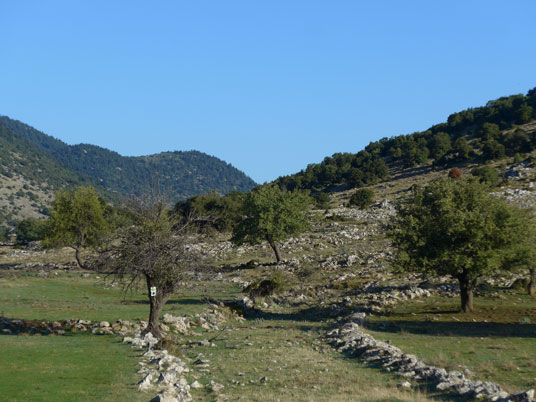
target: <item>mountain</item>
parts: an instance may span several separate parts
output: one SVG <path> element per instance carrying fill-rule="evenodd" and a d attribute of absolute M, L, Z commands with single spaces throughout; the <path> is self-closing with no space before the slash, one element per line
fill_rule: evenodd
<path fill-rule="evenodd" d="M 506 157 L 529 153 L 536 149 L 536 124 L 533 123 L 536 118 L 536 87 L 524 94 L 503 97 L 489 102 L 484 106 L 469 109 L 450 115 L 446 122 L 435 125 L 422 132 L 382 139 L 371 143 L 363 150 L 357 153 L 337 153 L 324 159 L 321 163 L 308 165 L 306 169 L 292 175 L 281 177 L 275 181 L 281 186 L 291 190 L 297 188 L 319 191 L 357 187 L 372 185 L 389 178 L 390 171 L 411 168 L 431 162 L 437 167 L 463 166 L 469 163 L 485 163 Z"/>
<path fill-rule="evenodd" d="M 28 125 L 5 116 L 0 117 L 0 216 L 11 221 L 15 218 L 34 215 L 50 202 L 51 194 L 63 187 L 83 184 L 93 185 L 106 193 L 118 196 L 142 195 L 156 190 L 172 202 L 214 190 L 223 194 L 233 190 L 247 191 L 256 185 L 253 180 L 231 165 L 217 158 L 198 151 L 186 151 L 164 152 L 154 155 L 134 157 L 125 157 L 113 151 L 90 144 L 69 145 Z M 29 202 L 15 202 L 18 194 L 20 199 L 24 199 L 28 191 L 35 194 Z"/>
<path fill-rule="evenodd" d="M 67 168 L 55 159 L 43 152 L 25 139 L 19 136 L 0 123 L 0 226 L 12 226 L 19 218 L 36 217 L 43 213 L 50 202 L 55 191 L 65 186 L 88 185 L 96 184 L 89 179 Z"/>

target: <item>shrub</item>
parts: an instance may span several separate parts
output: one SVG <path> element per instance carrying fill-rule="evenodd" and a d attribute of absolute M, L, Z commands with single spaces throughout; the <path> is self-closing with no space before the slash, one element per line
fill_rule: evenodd
<path fill-rule="evenodd" d="M 44 240 L 47 231 L 49 223 L 48 221 L 33 219 L 35 218 L 28 218 L 19 222 L 16 226 L 16 243 L 20 245 L 25 244 L 33 241 Z"/>
<path fill-rule="evenodd" d="M 4 228 L 0 228 L 0 242 L 5 242 L 9 240 L 9 233 L 8 229 Z"/>
<path fill-rule="evenodd" d="M 246 292 L 248 292 L 250 297 L 254 299 L 258 297 L 262 297 L 271 296 L 283 290 L 287 282 L 288 284 L 288 279 L 283 273 L 277 272 L 270 278 L 259 281 L 254 282 L 245 289 Z"/>
<path fill-rule="evenodd" d="M 374 192 L 369 189 L 360 189 L 352 195 L 349 201 L 349 206 L 356 206 L 362 209 L 366 209 L 371 205 L 374 200 Z"/>
<path fill-rule="evenodd" d="M 472 175 L 479 178 L 480 183 L 485 183 L 491 186 L 498 186 L 500 181 L 499 175 L 496 169 L 490 166 L 484 166 L 482 167 L 474 168 L 471 172 Z"/>
<path fill-rule="evenodd" d="M 448 177 L 454 179 L 460 179 L 462 176 L 462 172 L 457 168 L 453 168 L 449 170 Z"/>
<path fill-rule="evenodd" d="M 314 201 L 314 203 L 317 208 L 326 210 L 330 208 L 330 203 L 331 199 L 329 195 L 327 193 L 323 192 L 319 192 L 312 197 Z"/>

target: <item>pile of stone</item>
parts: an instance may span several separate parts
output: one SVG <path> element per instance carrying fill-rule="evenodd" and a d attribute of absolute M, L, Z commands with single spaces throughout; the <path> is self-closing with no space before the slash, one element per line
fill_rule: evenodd
<path fill-rule="evenodd" d="M 141 367 L 138 373 L 143 376 L 142 380 L 137 384 L 140 391 L 154 391 L 159 393 L 151 400 L 163 402 L 191 401 L 190 386 L 187 379 L 183 376 L 190 371 L 185 363 L 179 358 L 169 354 L 167 350 L 154 350 L 153 348 L 159 341 L 149 333 L 145 335 L 139 335 L 132 337 L 125 337 L 123 341 L 129 343 L 135 348 L 141 348 L 146 349 L 139 364 Z"/>
<path fill-rule="evenodd" d="M 13 334 L 26 333 L 32 335 L 63 335 L 67 332 L 90 332 L 97 335 L 110 335 L 114 334 L 123 335 L 140 330 L 141 325 L 136 323 L 125 320 L 121 320 L 111 323 L 107 321 L 93 321 L 84 319 L 56 321 L 49 322 L 45 321 L 36 321 L 16 319 L 12 319 L 4 317 L 0 317 L 0 331 L 5 334 Z"/>
<path fill-rule="evenodd" d="M 361 328 L 366 319 L 366 313 L 360 312 L 351 316 L 350 320 L 339 328 L 331 331 L 327 334 L 329 340 L 338 350 L 361 358 L 366 362 L 378 364 L 387 371 L 395 372 L 409 380 L 399 385 L 403 387 L 411 387 L 411 382 L 425 381 L 429 384 L 434 384 L 438 390 L 453 392 L 464 396 L 486 401 L 513 402 L 534 402 L 534 390 L 513 394 L 509 394 L 498 385 L 494 383 L 468 379 L 465 374 L 459 371 L 448 371 L 442 368 L 428 365 L 414 355 L 404 353 L 398 348 L 385 342 L 375 340 L 371 335 L 364 332 Z"/>

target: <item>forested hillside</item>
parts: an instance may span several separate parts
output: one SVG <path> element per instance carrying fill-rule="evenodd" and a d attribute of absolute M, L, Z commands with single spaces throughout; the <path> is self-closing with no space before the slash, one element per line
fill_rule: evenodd
<path fill-rule="evenodd" d="M 338 153 L 326 158 L 320 163 L 310 165 L 299 173 L 279 178 L 277 184 L 288 189 L 300 188 L 304 189 L 323 190 L 334 186 L 359 187 L 374 184 L 387 178 L 390 167 L 413 167 L 430 161 L 439 166 L 454 166 L 474 162 L 479 163 L 530 152 L 536 148 L 536 128 L 530 123 L 536 119 L 536 87 L 524 95 L 513 95 L 488 102 L 484 107 L 471 108 L 449 116 L 447 122 L 435 125 L 425 131 L 383 139 L 371 143 L 363 150 L 357 153 Z"/>
<path fill-rule="evenodd" d="M 184 151 L 166 152 L 149 156 L 125 157 L 107 149 L 88 144 L 68 145 L 23 123 L 4 116 L 0 118 L 1 124 L 71 170 L 96 181 L 101 186 L 107 190 L 122 195 L 137 195 L 146 194 L 156 187 L 170 199 L 174 201 L 213 190 L 224 193 L 234 190 L 247 191 L 255 185 L 252 179 L 231 165 L 215 157 L 196 151 Z"/>
<path fill-rule="evenodd" d="M 88 185 L 94 185 L 93 181 L 67 168 L 56 160 L 34 146 L 28 141 L 13 132 L 0 123 L 0 226 L 13 225 L 15 221 L 23 217 L 37 216 L 44 211 L 54 192 L 65 186 Z"/>

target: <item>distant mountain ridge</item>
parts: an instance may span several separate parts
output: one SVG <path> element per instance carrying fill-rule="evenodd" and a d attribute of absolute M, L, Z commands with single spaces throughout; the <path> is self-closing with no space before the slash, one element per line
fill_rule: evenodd
<path fill-rule="evenodd" d="M 156 190 L 172 202 L 215 190 L 223 194 L 235 190 L 246 192 L 257 184 L 242 172 L 231 165 L 217 158 L 198 151 L 186 151 L 164 152 L 152 155 L 135 157 L 125 157 L 116 152 L 90 144 L 69 145 L 26 124 L 5 116 L 0 116 L 0 176 L 3 176 L 3 190 L 9 185 L 17 187 L 19 182 L 31 188 L 33 183 L 46 193 L 67 186 L 83 184 L 90 184 L 107 192 L 121 196 L 139 196 Z M 50 196 L 41 197 L 40 209 Z M 9 191 L 3 191 L 5 196 L 9 197 Z M 0 212 L 3 205 L 0 201 Z"/>

